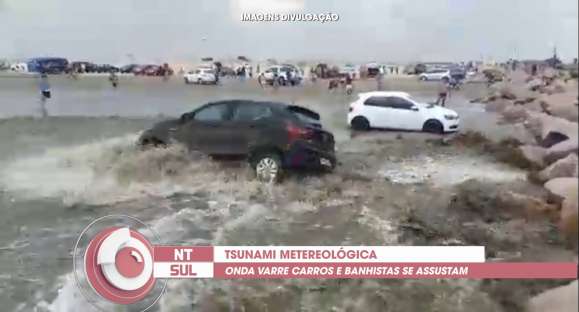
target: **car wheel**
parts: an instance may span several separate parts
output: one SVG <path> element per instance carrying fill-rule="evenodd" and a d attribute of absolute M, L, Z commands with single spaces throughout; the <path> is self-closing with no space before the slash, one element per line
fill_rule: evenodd
<path fill-rule="evenodd" d="M 426 132 L 430 133 L 443 134 L 444 132 L 444 128 L 441 122 L 437 120 L 429 120 L 427 121 L 426 121 L 423 127 L 423 131 Z"/>
<path fill-rule="evenodd" d="M 197 82 L 197 84 L 201 85 L 202 84 L 202 80 L 200 79 L 198 79 Z"/>
<path fill-rule="evenodd" d="M 163 148 L 167 146 L 168 145 L 164 142 L 154 137 L 148 137 L 150 138 L 146 138 L 142 139 L 139 143 L 139 146 L 144 149 L 157 148 Z"/>
<path fill-rule="evenodd" d="M 280 158 L 278 154 L 271 152 L 265 152 L 254 157 L 253 166 L 257 179 L 263 182 L 268 182 L 268 183 L 280 181 L 283 173 L 282 163 Z"/>
<path fill-rule="evenodd" d="M 281 76 L 278 80 L 279 85 L 285 86 L 286 84 L 285 79 L 282 77 Z"/>
<path fill-rule="evenodd" d="M 422 76 L 418 79 L 422 81 L 426 81 L 429 79 L 425 76 Z"/>
<path fill-rule="evenodd" d="M 351 125 L 354 130 L 365 131 L 369 130 L 370 129 L 370 125 L 368 120 L 364 117 L 360 116 L 356 116 L 351 122 Z"/>
<path fill-rule="evenodd" d="M 190 84 L 190 81 L 186 78 L 184 79 L 185 83 L 186 84 Z"/>

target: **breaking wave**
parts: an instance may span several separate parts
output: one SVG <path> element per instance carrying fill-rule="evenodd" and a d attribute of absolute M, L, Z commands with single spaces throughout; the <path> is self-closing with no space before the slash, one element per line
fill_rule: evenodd
<path fill-rule="evenodd" d="M 0 172 L 0 184 L 4 189 L 24 198 L 62 198 L 66 206 L 81 203 L 92 205 L 103 205 L 136 199 L 145 196 L 156 196 L 163 197 L 182 192 L 191 193 L 201 190 L 212 190 L 211 186 L 219 182 L 219 191 L 237 187 L 226 184 L 246 178 L 247 171 L 234 167 L 227 170 L 217 170 L 219 165 L 202 156 L 189 153 L 183 146 L 173 145 L 164 149 L 141 150 L 134 145 L 138 135 L 128 135 L 73 147 L 63 147 L 49 148 L 41 155 L 19 159 L 6 165 Z"/>

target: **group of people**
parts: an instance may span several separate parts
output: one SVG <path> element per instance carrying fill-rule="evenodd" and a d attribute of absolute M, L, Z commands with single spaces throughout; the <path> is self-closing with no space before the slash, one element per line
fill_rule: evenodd
<path fill-rule="evenodd" d="M 345 91 L 348 95 L 352 94 L 354 89 L 353 82 L 353 78 L 350 74 L 346 74 L 344 78 L 340 79 L 332 79 L 329 81 L 328 88 L 331 91 L 337 89 L 341 84 L 341 86 Z"/>
<path fill-rule="evenodd" d="M 47 117 L 46 103 L 52 96 L 51 87 L 46 73 L 41 73 L 40 76 L 38 86 L 40 91 L 41 103 L 41 113 L 43 117 Z M 447 79 L 442 79 L 438 85 L 438 97 L 436 101 L 436 105 L 445 106 L 447 100 L 450 96 L 453 86 L 453 82 Z M 337 89 L 341 86 L 348 95 L 352 94 L 354 89 L 353 82 L 353 77 L 349 74 L 342 79 L 333 79 L 329 80 L 328 89 L 331 91 Z M 119 79 L 118 75 L 115 71 L 111 71 L 109 75 L 108 79 L 112 87 L 116 89 L 119 85 Z M 379 73 L 376 77 L 378 90 L 383 90 L 383 77 Z M 278 75 L 274 74 L 272 85 L 275 88 L 279 87 Z M 259 85 L 263 87 L 265 78 L 262 73 L 257 78 Z M 288 78 L 289 78 L 292 73 L 287 72 Z M 315 83 L 315 77 L 311 79 Z"/>

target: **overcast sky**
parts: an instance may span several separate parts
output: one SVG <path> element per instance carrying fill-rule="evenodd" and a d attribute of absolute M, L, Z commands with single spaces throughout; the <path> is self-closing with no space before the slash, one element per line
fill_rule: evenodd
<path fill-rule="evenodd" d="M 139 62 L 182 61 L 198 60 L 200 56 L 229 57 L 244 55 L 254 59 L 276 58 L 281 59 L 312 59 L 407 62 L 479 59 L 483 56 L 500 60 L 515 56 L 522 58 L 548 58 L 555 44 L 562 58 L 569 60 L 578 55 L 578 0 L 308 0 L 25 0 L 0 0 L 0 58 L 25 58 L 33 56 L 63 56 L 77 60 L 81 59 L 117 63 L 128 62 L 131 58 Z M 329 23 L 305 22 L 269 22 L 255 23 L 241 22 L 242 12 L 337 13 L 340 17 L 340 21 Z"/>

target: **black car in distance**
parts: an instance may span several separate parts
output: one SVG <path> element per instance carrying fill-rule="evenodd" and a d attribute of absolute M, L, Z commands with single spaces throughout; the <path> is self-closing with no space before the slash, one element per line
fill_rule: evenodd
<path fill-rule="evenodd" d="M 163 121 L 143 133 L 138 141 L 141 146 L 165 146 L 173 142 L 182 143 L 190 149 L 214 156 L 241 156 L 246 158 L 260 181 L 279 181 L 286 169 L 295 168 L 318 169 L 331 171 L 336 165 L 333 134 L 323 129 L 320 123 L 320 114 L 303 107 L 281 103 L 244 100 L 228 100 L 205 104 L 196 110 L 184 114 L 178 119 Z"/>

